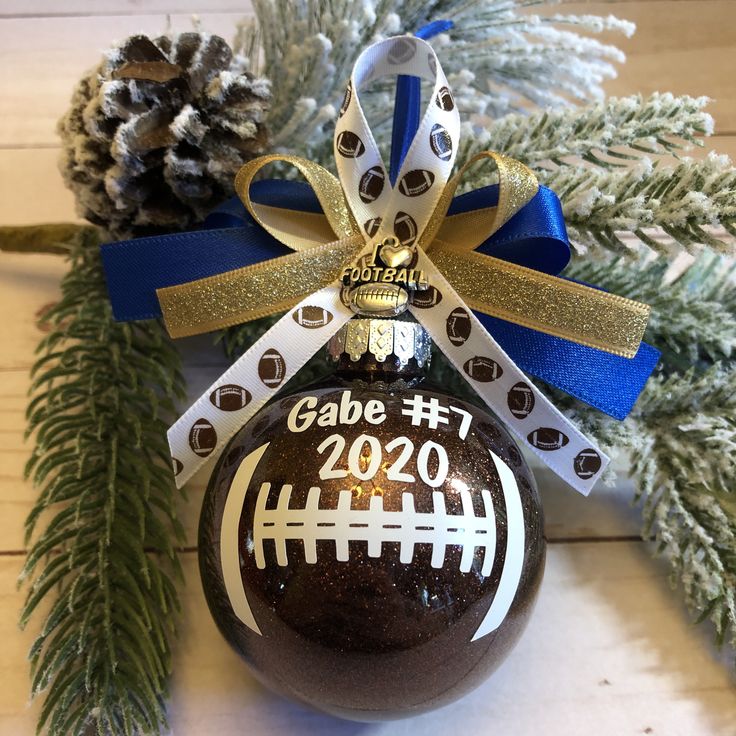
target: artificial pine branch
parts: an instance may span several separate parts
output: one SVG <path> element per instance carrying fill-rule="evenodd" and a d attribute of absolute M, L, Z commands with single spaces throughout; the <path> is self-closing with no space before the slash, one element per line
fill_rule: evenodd
<path fill-rule="evenodd" d="M 734 252 L 734 239 L 730 236 L 736 232 L 736 171 L 728 157 L 711 153 L 703 160 L 684 160 L 675 166 L 658 165 L 645 157 L 631 167 L 616 170 L 563 166 L 548 172 L 538 171 L 540 181 L 555 191 L 560 197 L 570 238 L 579 251 L 606 251 L 621 255 L 636 256 L 642 249 L 629 247 L 617 236 L 620 231 L 632 232 L 641 244 L 659 253 L 671 255 L 681 250 L 696 254 L 698 245 L 704 244 L 717 251 L 730 254 Z M 709 227 L 722 226 L 730 237 L 718 237 L 705 230 Z M 652 228 L 661 228 L 665 239 L 658 235 Z"/>
<path fill-rule="evenodd" d="M 90 233 L 95 229 L 90 226 L 71 223 L 53 223 L 49 224 L 20 226 L 0 226 L 0 251 L 7 252 L 24 253 L 69 254 L 69 243 L 86 231 Z"/>
<path fill-rule="evenodd" d="M 113 322 L 98 251 L 99 235 L 86 229 L 71 247 L 69 272 L 62 281 L 62 298 L 44 317 L 53 328 L 39 346 L 40 356 L 33 370 L 32 398 L 28 408 L 28 431 L 35 433 L 36 445 L 26 470 L 41 491 L 25 525 L 28 542 L 35 534 L 21 578 L 30 584 L 20 623 L 26 624 L 42 603 L 50 607 L 30 652 L 33 696 L 47 692 L 37 728 L 54 736 L 158 734 L 166 725 L 165 701 L 171 662 L 171 641 L 179 604 L 173 577 L 181 577 L 174 542 L 184 534 L 176 515 L 177 497 L 170 468 L 166 436 L 167 420 L 174 415 L 173 399 L 185 395 L 178 354 L 157 322 L 122 324 Z"/>
<path fill-rule="evenodd" d="M 689 146 L 702 144 L 701 136 L 713 134 L 713 118 L 703 110 L 709 101 L 704 97 L 676 96 L 669 93 L 656 93 L 645 98 L 639 95 L 620 98 L 610 98 L 603 102 L 576 108 L 549 109 L 527 115 L 511 114 L 491 122 L 479 132 L 466 123 L 456 164 L 461 165 L 479 151 L 492 149 L 519 160 L 536 169 L 549 169 L 551 165 L 579 165 L 584 162 L 605 167 L 619 166 L 646 156 L 675 155 Z"/>
<path fill-rule="evenodd" d="M 534 168 L 541 182 L 555 191 L 561 198 L 570 239 L 578 251 L 636 257 L 646 248 L 671 257 L 684 250 L 693 254 L 703 244 L 718 252 L 732 253 L 736 228 L 736 171 L 728 157 L 711 153 L 703 160 L 682 158 L 674 165 L 664 160 L 703 143 L 696 137 L 713 133 L 713 119 L 703 110 L 707 99 L 658 93 L 645 99 L 635 95 L 573 110 L 544 111 L 527 116 L 511 115 L 490 124 L 478 136 L 469 135 L 459 154 L 459 164 L 487 146 L 521 160 Z M 479 167 L 465 178 L 464 189 L 476 188 L 490 182 L 492 173 Z M 620 234 L 629 232 L 636 238 L 626 243 Z"/>
<path fill-rule="evenodd" d="M 487 2 L 463 3 L 450 14 L 456 24 L 451 35 L 453 48 L 443 50 L 440 38 L 439 53 L 456 95 L 460 109 L 466 112 L 480 112 L 496 117 L 513 111 L 528 110 L 530 103 L 539 107 L 556 107 L 603 98 L 602 83 L 616 76 L 615 64 L 625 62 L 625 56 L 619 49 L 583 34 L 614 31 L 630 37 L 635 29 L 634 24 L 611 16 L 573 15 L 564 14 L 536 15 L 529 13 L 529 7 L 556 4 L 554 0 L 518 0 L 514 2 Z"/>
<path fill-rule="evenodd" d="M 614 64 L 625 60 L 621 51 L 582 34 L 614 30 L 630 36 L 635 26 L 612 17 L 561 15 L 537 16 L 529 10 L 550 3 L 543 0 L 369 0 L 359 3 L 342 0 L 326 4 L 311 0 L 254 0 L 255 19 L 240 24 L 233 48 L 250 59 L 252 72 L 275 81 L 268 120 L 273 145 L 331 166 L 331 131 L 355 58 L 372 40 L 400 33 L 411 33 L 434 19 L 452 19 L 455 25 L 451 34 L 438 37 L 434 43 L 454 92 L 458 107 L 464 114 L 479 113 L 497 116 L 535 104 L 556 106 L 603 97 L 602 82 L 616 75 Z M 386 143 L 390 132 L 392 90 L 380 85 L 377 91 L 363 93 L 364 108 L 379 142 Z"/>
<path fill-rule="evenodd" d="M 673 568 L 673 580 L 679 578 L 688 604 L 701 620 L 708 618 L 715 624 L 717 642 L 723 642 L 730 634 L 730 644 L 736 643 L 736 510 L 733 499 L 733 489 L 736 476 L 732 457 L 736 446 L 736 371 L 715 366 L 698 377 L 692 373 L 654 382 L 641 409 L 646 432 L 652 439 L 646 452 L 632 451 L 632 460 L 638 476 L 638 495 L 643 500 L 644 524 L 653 529 L 655 538 L 666 551 Z"/>
<path fill-rule="evenodd" d="M 595 283 L 622 295 L 651 303 L 653 310 L 645 339 L 663 350 L 658 375 L 650 379 L 630 416 L 620 423 L 556 390 L 546 389 L 583 431 L 593 436 L 613 455 L 628 451 L 637 499 L 642 508 L 644 537 L 654 539 L 671 564 L 673 584 L 680 583 L 688 607 L 699 622 L 708 618 L 715 625 L 716 641 L 736 644 L 736 509 L 733 493 L 736 486 L 736 357 L 736 285 L 733 266 L 724 265 L 722 258 L 704 254 L 682 275 L 672 282 L 664 258 L 648 263 L 617 260 L 600 263 L 576 262 L 565 274 Z"/>
<path fill-rule="evenodd" d="M 657 551 L 665 554 L 672 567 L 672 584 L 681 586 L 686 603 L 698 622 L 708 619 L 714 624 L 717 643 L 736 645 L 736 506 L 733 489 L 736 485 L 736 466 L 732 460 L 736 449 L 736 369 L 734 365 L 715 364 L 701 372 L 695 370 L 650 379 L 632 414 L 623 423 L 555 394 L 557 405 L 567 403 L 571 417 L 615 454 L 628 449 L 636 491 L 636 499 L 642 507 L 644 536 L 657 542 Z"/>

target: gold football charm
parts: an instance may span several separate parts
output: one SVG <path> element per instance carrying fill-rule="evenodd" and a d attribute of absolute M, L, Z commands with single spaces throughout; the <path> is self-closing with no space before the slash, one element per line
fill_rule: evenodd
<path fill-rule="evenodd" d="M 371 282 L 357 286 L 349 291 L 349 307 L 357 314 L 369 316 L 396 316 L 404 312 L 408 304 L 408 295 L 405 289 L 395 283 L 385 283 Z"/>
<path fill-rule="evenodd" d="M 344 268 L 341 279 L 344 285 L 341 295 L 342 301 L 356 314 L 371 317 L 394 317 L 404 312 L 408 306 L 410 293 L 427 289 L 429 285 L 428 279 L 422 270 L 409 267 L 415 259 L 416 249 L 402 244 L 394 237 L 386 237 L 383 241 L 374 244 L 372 254 L 361 257 L 355 264 Z"/>

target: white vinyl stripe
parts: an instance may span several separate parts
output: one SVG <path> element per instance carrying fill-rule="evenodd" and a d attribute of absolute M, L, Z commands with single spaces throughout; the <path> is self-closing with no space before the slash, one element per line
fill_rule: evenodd
<path fill-rule="evenodd" d="M 220 557 L 223 579 L 229 600 L 237 617 L 254 632 L 261 634 L 247 599 L 243 583 L 240 562 L 239 526 L 246 494 L 256 467 L 269 445 L 266 443 L 249 454 L 240 465 L 233 479 L 224 507 L 221 525 L 220 540 Z"/>
<path fill-rule="evenodd" d="M 504 620 L 512 604 L 518 588 L 522 573 L 525 549 L 525 530 L 522 505 L 515 475 L 506 463 L 491 450 L 489 450 L 492 459 L 499 476 L 506 506 L 507 538 L 505 560 L 499 584 L 490 607 L 472 639 L 474 641 L 496 630 Z"/>

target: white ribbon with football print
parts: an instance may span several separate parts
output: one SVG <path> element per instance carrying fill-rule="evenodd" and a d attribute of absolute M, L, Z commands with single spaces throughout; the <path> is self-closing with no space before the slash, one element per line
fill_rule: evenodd
<path fill-rule="evenodd" d="M 351 210 L 364 235 L 369 250 L 386 236 L 394 236 L 404 245 L 414 245 L 427 224 L 450 177 L 459 140 L 460 120 L 447 81 L 431 46 L 420 39 L 404 36 L 380 41 L 364 51 L 356 63 L 335 130 L 335 155 L 340 181 Z M 483 400 L 540 459 L 578 491 L 587 495 L 609 460 L 597 446 L 578 431 L 529 381 L 500 347 L 432 263 L 429 256 L 420 250 L 418 267 L 427 273 L 432 289 L 416 294 L 410 311 Z M 239 359 L 169 430 L 168 435 L 178 487 L 209 459 L 217 456 L 236 432 L 354 315 L 340 300 L 340 281 L 309 296 L 284 316 Z M 385 75 L 414 75 L 434 82 L 433 94 L 393 187 L 360 105 L 358 92 L 367 83 Z"/>
<path fill-rule="evenodd" d="M 444 73 L 431 46 L 422 40 L 407 35 L 382 41 L 365 49 L 356 61 L 336 126 L 334 144 L 335 159 L 340 181 L 350 208 L 367 241 L 381 242 L 386 236 L 396 236 L 403 245 L 412 245 L 425 228 L 449 179 L 456 156 L 460 134 L 460 117 Z M 369 127 L 359 99 L 360 90 L 375 79 L 393 75 L 406 75 L 418 77 L 434 83 L 429 103 L 396 179 L 396 188 L 392 187 L 380 152 Z"/>
<path fill-rule="evenodd" d="M 609 458 L 570 423 L 552 403 L 533 385 L 489 333 L 424 252 L 420 248 L 417 268 L 424 270 L 432 287 L 431 296 L 410 306 L 410 311 L 467 382 L 513 433 L 558 475 L 584 495 L 588 495 Z"/>
<path fill-rule="evenodd" d="M 355 315 L 341 303 L 339 286 L 333 285 L 313 294 L 288 312 L 274 325 L 214 383 L 207 390 L 168 431 L 167 435 L 170 448 L 177 487 L 181 487 L 205 463 L 211 458 L 217 457 L 230 439 L 312 356 L 320 350 L 335 332 Z"/>

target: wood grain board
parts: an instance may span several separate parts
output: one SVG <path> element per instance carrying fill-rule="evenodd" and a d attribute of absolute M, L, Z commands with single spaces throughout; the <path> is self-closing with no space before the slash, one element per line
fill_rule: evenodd
<path fill-rule="evenodd" d="M 583 500 L 545 470 L 536 470 L 544 499 L 549 550 L 547 571 L 535 615 L 515 652 L 483 687 L 460 702 L 431 715 L 400 722 L 368 725 L 349 724 L 314 714 L 275 697 L 259 686 L 221 639 L 207 612 L 198 577 L 195 547 L 198 511 L 207 471 L 195 477 L 182 510 L 189 550 L 183 553 L 186 582 L 170 712 L 173 733 L 179 736 L 302 734 L 352 736 L 440 735 L 450 730 L 473 734 L 572 736 L 588 735 L 733 736 L 736 732 L 733 651 L 714 651 L 707 626 L 694 628 L 677 595 L 668 586 L 666 561 L 650 559 L 650 546 L 638 540 L 639 514 L 631 505 L 632 489 L 622 466 L 618 483 Z M 109 41 L 138 31 L 153 33 L 191 28 L 191 13 L 198 12 L 203 28 L 231 38 L 235 20 L 251 10 L 248 1 L 146 0 L 0 0 L 0 225 L 75 219 L 73 201 L 57 173 L 58 142 L 54 130 L 80 72 L 94 64 Z M 29 704 L 26 654 L 38 620 L 23 634 L 17 630 L 17 616 L 25 593 L 14 585 L 24 557 L 23 523 L 35 492 L 22 478 L 29 447 L 23 438 L 28 371 L 40 333 L 35 321 L 38 310 L 58 297 L 58 283 L 66 268 L 56 256 L 0 255 L 0 505 L 0 731 L 0 736 L 32 735 L 39 703 Z M 631 39 L 608 37 L 627 52 L 628 62 L 606 89 L 613 95 L 658 90 L 711 96 L 718 134 L 706 145 L 736 158 L 736 86 L 732 69 L 736 43 L 736 2 L 729 0 L 620 0 L 616 2 L 563 2 L 554 12 L 613 14 L 636 21 L 640 31 Z M 191 399 L 218 375 L 226 363 L 217 351 L 208 349 L 208 337 L 183 343 Z"/>

